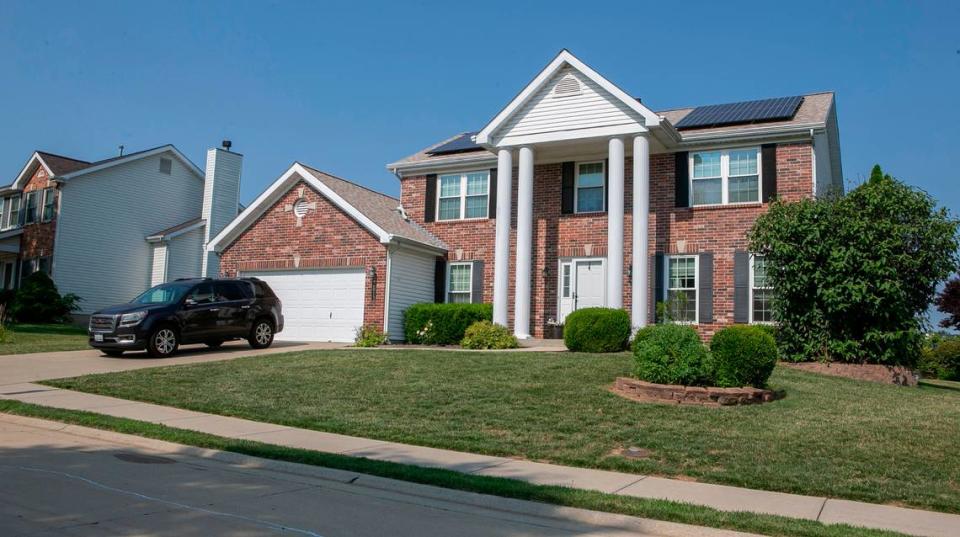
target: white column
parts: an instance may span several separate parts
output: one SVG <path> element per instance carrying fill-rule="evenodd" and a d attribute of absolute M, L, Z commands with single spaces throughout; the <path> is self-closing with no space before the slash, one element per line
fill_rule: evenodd
<path fill-rule="evenodd" d="M 633 138 L 633 167 L 632 246 L 632 324 L 634 328 L 641 328 L 647 325 L 648 318 L 647 311 L 649 279 L 648 275 L 649 221 L 649 142 L 646 135 L 639 135 Z"/>
<path fill-rule="evenodd" d="M 622 138 L 611 138 L 609 142 L 608 167 L 608 203 L 607 212 L 608 216 L 606 277 L 607 289 L 606 303 L 609 308 L 621 309 L 623 305 L 624 225 L 624 142 Z"/>
<path fill-rule="evenodd" d="M 506 327 L 508 323 L 509 265 L 510 251 L 510 237 L 512 202 L 512 152 L 507 149 L 501 149 L 498 153 L 497 182 L 497 198 L 494 271 L 493 312 L 493 322 Z"/>
<path fill-rule="evenodd" d="M 522 146 L 519 150 L 518 165 L 519 163 L 517 205 L 518 209 L 516 259 L 515 290 L 514 333 L 520 339 L 530 338 L 530 310 L 531 288 L 533 197 L 534 155 L 532 148 Z"/>

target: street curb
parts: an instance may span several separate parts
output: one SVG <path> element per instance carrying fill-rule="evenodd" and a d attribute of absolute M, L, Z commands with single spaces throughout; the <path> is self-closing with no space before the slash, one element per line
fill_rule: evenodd
<path fill-rule="evenodd" d="M 174 455 L 218 462 L 250 470 L 260 470 L 328 481 L 418 497 L 429 500 L 497 511 L 517 515 L 566 521 L 665 537 L 761 537 L 754 534 L 675 523 L 536 502 L 501 497 L 414 483 L 359 473 L 283 461 L 278 461 L 229 452 L 196 447 L 120 433 L 36 418 L 0 413 L 1 422 L 52 431 L 149 450 L 159 454 Z"/>

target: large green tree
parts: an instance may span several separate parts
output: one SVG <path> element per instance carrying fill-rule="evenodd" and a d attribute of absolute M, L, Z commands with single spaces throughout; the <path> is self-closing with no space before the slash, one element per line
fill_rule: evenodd
<path fill-rule="evenodd" d="M 768 276 L 775 287 L 774 314 L 779 325 L 778 338 L 784 357 L 796 361 L 816 360 L 914 365 L 918 356 L 926 312 L 939 283 L 955 271 L 958 264 L 958 221 L 924 192 L 883 173 L 876 165 L 870 179 L 845 195 L 790 203 L 774 202 L 769 211 L 758 219 L 750 235 L 752 251 L 768 256 Z"/>

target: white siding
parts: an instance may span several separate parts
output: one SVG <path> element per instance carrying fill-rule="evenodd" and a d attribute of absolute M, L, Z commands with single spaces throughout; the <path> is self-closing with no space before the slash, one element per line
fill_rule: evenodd
<path fill-rule="evenodd" d="M 159 243 L 153 245 L 151 251 L 152 259 L 151 278 L 150 285 L 155 286 L 165 282 L 167 274 L 167 254 L 168 252 L 166 244 Z"/>
<path fill-rule="evenodd" d="M 618 99 L 571 67 L 567 67 L 559 71 L 518 110 L 507 121 L 497 134 L 501 137 L 538 134 L 606 126 L 631 125 L 643 121 L 641 117 Z M 553 91 L 558 82 L 568 75 L 575 77 L 580 84 L 580 93 L 575 95 L 554 96 Z"/>
<path fill-rule="evenodd" d="M 413 304 L 434 301 L 434 275 L 436 264 L 436 256 L 428 253 L 422 253 L 418 250 L 404 249 L 398 249 L 390 251 L 390 272 L 388 318 L 387 329 L 390 339 L 400 341 L 404 339 L 403 320 L 403 314 L 406 309 Z"/>
<path fill-rule="evenodd" d="M 242 156 L 238 154 L 219 149 L 210 149 L 207 156 L 202 211 L 202 217 L 206 222 L 206 229 L 203 241 L 205 245 L 233 220 L 238 213 L 240 179 L 242 163 Z M 203 266 L 204 276 L 216 277 L 219 272 L 219 259 L 215 253 L 211 252 L 206 255 L 206 262 Z"/>
<path fill-rule="evenodd" d="M 81 313 L 86 314 L 110 305 L 130 300 L 149 286 L 151 275 L 150 245 L 144 239 L 148 235 L 198 217 L 201 212 L 203 181 L 169 153 L 163 153 L 81 176 L 65 182 L 61 192 L 61 207 L 57 225 L 57 236 L 54 252 L 54 279 L 61 292 L 75 293 L 83 299 L 80 303 Z M 159 174 L 160 157 L 173 159 L 171 175 Z"/>
<path fill-rule="evenodd" d="M 168 242 L 167 281 L 171 281 L 181 278 L 193 278 L 200 277 L 203 251 L 203 227 L 201 227 L 175 237 Z"/>

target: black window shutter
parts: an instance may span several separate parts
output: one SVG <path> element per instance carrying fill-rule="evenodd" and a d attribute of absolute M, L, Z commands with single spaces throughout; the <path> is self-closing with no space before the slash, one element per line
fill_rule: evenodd
<path fill-rule="evenodd" d="M 610 190 L 609 187 L 609 159 L 605 159 L 604 164 L 604 190 L 605 194 L 604 207 L 605 211 L 609 211 Z"/>
<path fill-rule="evenodd" d="M 675 154 L 675 207 L 689 207 L 689 169 L 688 152 L 679 152 Z"/>
<path fill-rule="evenodd" d="M 734 323 L 745 323 L 749 322 L 749 253 L 741 250 L 734 252 Z"/>
<path fill-rule="evenodd" d="M 572 214 L 574 211 L 574 192 L 575 170 L 575 163 L 570 161 L 562 163 L 562 190 L 561 195 L 562 201 L 561 214 Z"/>
<path fill-rule="evenodd" d="M 434 284 L 435 298 L 435 303 L 442 303 L 446 302 L 445 298 L 446 292 L 446 259 L 437 256 L 435 266 L 435 279 Z"/>
<path fill-rule="evenodd" d="M 764 144 L 761 148 L 762 172 L 762 180 L 763 202 L 771 202 L 777 197 L 777 171 L 776 144 Z"/>
<path fill-rule="evenodd" d="M 698 275 L 699 281 L 699 314 L 698 323 L 713 323 L 713 252 L 706 252 L 699 255 L 699 271 Z"/>
<path fill-rule="evenodd" d="M 425 202 L 424 217 L 424 222 L 434 222 L 436 213 L 437 185 L 437 174 L 428 174 L 426 177 Z"/>
<path fill-rule="evenodd" d="M 497 175 L 498 171 L 497 168 L 492 168 L 489 173 L 490 181 L 489 179 L 488 198 L 488 218 L 496 218 L 497 198 Z"/>
<path fill-rule="evenodd" d="M 650 305 L 650 318 L 659 323 L 661 320 L 656 317 L 657 312 L 656 307 L 657 303 L 664 301 L 665 289 L 666 283 L 664 271 L 664 253 L 657 253 L 650 258 L 654 269 L 654 283 L 653 296 Z"/>
<path fill-rule="evenodd" d="M 484 261 L 474 261 L 472 264 L 472 303 L 483 303 L 484 264 Z"/>

